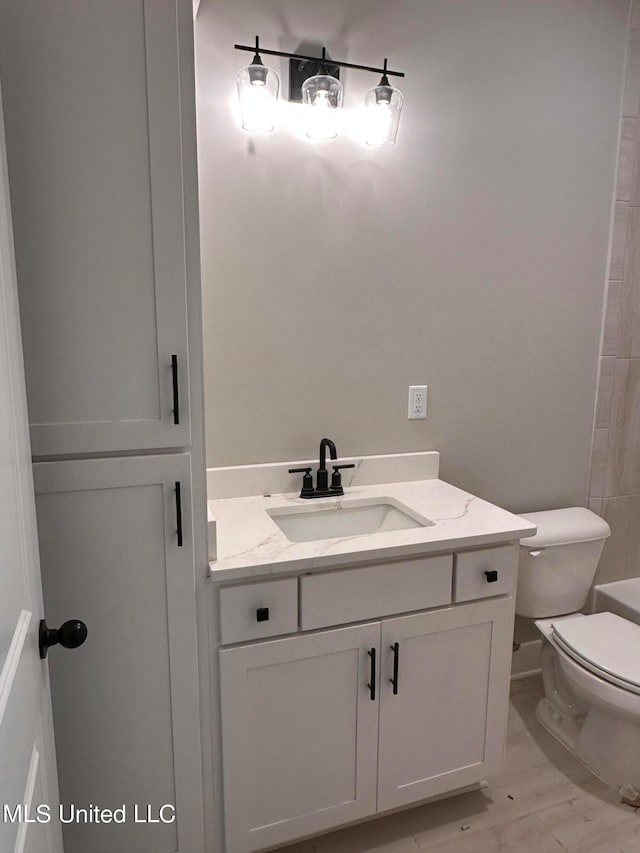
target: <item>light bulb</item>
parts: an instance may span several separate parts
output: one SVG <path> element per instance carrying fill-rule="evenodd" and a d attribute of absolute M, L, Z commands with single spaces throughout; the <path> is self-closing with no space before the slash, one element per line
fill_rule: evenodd
<path fill-rule="evenodd" d="M 379 104 L 367 111 L 367 144 L 372 145 L 381 145 L 387 143 L 393 116 L 388 104 Z"/>
<path fill-rule="evenodd" d="M 318 92 L 315 102 L 309 109 L 309 119 L 307 131 L 308 138 L 325 139 L 336 137 L 337 133 L 334 111 L 329 102 L 327 92 Z"/>
<path fill-rule="evenodd" d="M 268 132 L 274 129 L 272 102 L 272 98 L 269 92 L 265 89 L 264 84 L 253 84 L 243 89 L 240 97 L 243 129 L 250 132 Z"/>

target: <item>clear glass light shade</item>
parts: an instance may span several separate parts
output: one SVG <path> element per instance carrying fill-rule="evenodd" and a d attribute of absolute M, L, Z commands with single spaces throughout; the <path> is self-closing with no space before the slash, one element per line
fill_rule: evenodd
<path fill-rule="evenodd" d="M 320 74 L 309 78 L 302 84 L 302 99 L 307 112 L 306 120 L 307 136 L 312 139 L 328 139 L 337 136 L 340 108 L 342 104 L 343 88 L 339 80 L 332 76 L 325 74 Z"/>
<path fill-rule="evenodd" d="M 397 88 L 382 84 L 369 90 L 365 96 L 366 134 L 366 142 L 370 145 L 390 145 L 395 144 L 403 102 L 403 95 Z"/>
<path fill-rule="evenodd" d="M 261 64 L 254 63 L 241 69 L 236 78 L 238 95 L 240 104 L 242 127 L 246 132 L 268 132 L 273 130 L 275 121 L 275 113 L 279 87 L 279 79 L 277 74 L 271 69 Z"/>

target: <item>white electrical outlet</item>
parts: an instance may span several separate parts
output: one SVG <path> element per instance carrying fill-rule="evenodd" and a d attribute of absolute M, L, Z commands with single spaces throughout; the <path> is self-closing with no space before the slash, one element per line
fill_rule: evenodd
<path fill-rule="evenodd" d="M 424 419 L 427 415 L 427 392 L 428 386 L 424 385 L 409 386 L 408 407 L 408 419 Z"/>

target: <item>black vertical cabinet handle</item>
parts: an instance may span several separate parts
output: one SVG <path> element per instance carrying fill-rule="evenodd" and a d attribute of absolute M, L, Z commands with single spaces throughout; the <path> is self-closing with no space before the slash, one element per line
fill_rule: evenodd
<path fill-rule="evenodd" d="M 178 376 L 178 366 L 177 355 L 173 354 L 171 357 L 173 392 L 173 404 L 174 424 L 178 425 L 180 421 L 179 416 L 179 399 Z"/>
<path fill-rule="evenodd" d="M 371 660 L 370 677 L 370 681 L 367 685 L 370 691 L 371 702 L 375 700 L 376 690 L 376 650 L 374 646 L 367 652 Z"/>
<path fill-rule="evenodd" d="M 181 499 L 181 483 L 177 480 L 175 483 L 176 519 L 177 527 L 177 544 L 179 548 L 183 546 L 182 512 Z"/>
<path fill-rule="evenodd" d="M 390 647 L 393 652 L 394 659 L 393 662 L 393 677 L 389 679 L 390 682 L 393 686 L 393 694 L 396 695 L 398 694 L 398 677 L 399 655 L 399 644 L 400 643 L 396 642 Z"/>

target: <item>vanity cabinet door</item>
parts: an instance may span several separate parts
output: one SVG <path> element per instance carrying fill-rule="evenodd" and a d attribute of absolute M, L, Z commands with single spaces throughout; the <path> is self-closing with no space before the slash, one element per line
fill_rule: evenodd
<path fill-rule="evenodd" d="M 378 811 L 384 811 L 474 783 L 498 771 L 502 763 L 507 712 L 513 613 L 512 598 L 462 605 L 433 612 L 382 620 L 380 719 L 378 780 Z M 394 656 L 397 656 L 397 693 L 391 682 L 394 674 Z"/>
<path fill-rule="evenodd" d="M 178 20 L 191 0 L 120 0 L 84 3 L 61 2 L 3 3 L 0 12 L 0 49 L 11 196 L 32 451 L 37 456 L 185 447 L 191 443 L 187 333 L 183 159 L 196 156 L 182 138 L 180 50 L 190 50 L 191 28 L 178 31 Z M 174 355 L 177 404 L 174 400 Z"/>
<path fill-rule="evenodd" d="M 219 654 L 220 663 L 226 851 L 245 853 L 325 830 L 376 812 L 376 776 L 378 717 L 377 694 L 371 699 L 371 648 L 379 649 L 380 623 L 378 622 L 221 650 Z"/>
<path fill-rule="evenodd" d="M 35 463 L 34 474 L 46 620 L 52 628 L 73 617 L 87 622 L 87 642 L 71 652 L 55 647 L 47 655 L 50 669 L 61 802 L 81 807 L 118 808 L 126 804 L 126 823 L 69 823 L 63 827 L 66 853 L 203 853 L 201 761 L 189 453 L 173 455 Z M 137 804 L 140 818 L 146 817 L 147 803 L 157 821 L 160 806 L 175 806 L 176 822 L 149 824 L 135 822 L 134 808 Z M 180 483 L 182 538 L 176 513 L 176 483 Z"/>

